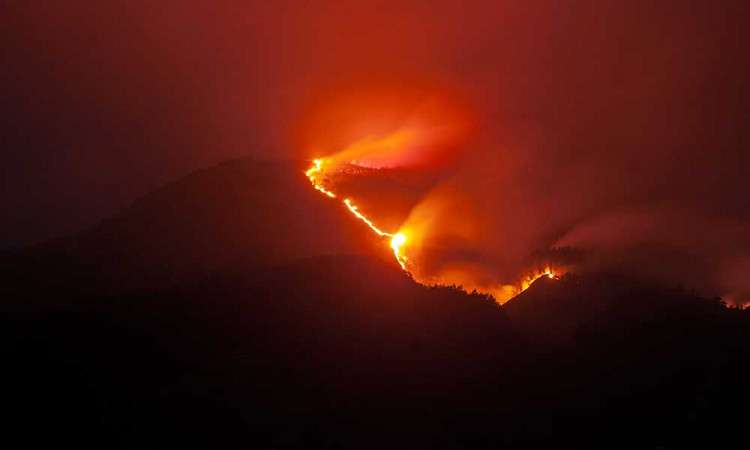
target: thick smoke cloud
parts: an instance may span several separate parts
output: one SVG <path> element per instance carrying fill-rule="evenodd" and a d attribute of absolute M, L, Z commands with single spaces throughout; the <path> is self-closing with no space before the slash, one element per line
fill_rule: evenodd
<path fill-rule="evenodd" d="M 8 149 L 2 204 L 4 244 L 36 240 L 80 227 L 190 169 L 244 154 L 267 158 L 310 158 L 323 149 L 342 148 L 366 136 L 394 132 L 413 108 L 438 92 L 461 100 L 473 135 L 451 161 L 453 174 L 433 189 L 414 210 L 415 220 L 435 222 L 424 245 L 431 272 L 470 273 L 476 284 L 510 283 L 532 251 L 566 244 L 589 249 L 596 264 L 629 267 L 737 300 L 747 298 L 749 204 L 745 186 L 749 160 L 746 124 L 749 101 L 745 2 L 631 2 L 595 1 L 472 2 L 434 1 L 382 2 L 221 2 L 35 2 L 3 5 L 4 52 L 10 68 L 1 77 L 6 106 L 1 125 Z"/>

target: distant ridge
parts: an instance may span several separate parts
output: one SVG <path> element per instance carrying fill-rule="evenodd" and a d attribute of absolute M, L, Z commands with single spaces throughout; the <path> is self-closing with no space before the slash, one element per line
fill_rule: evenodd
<path fill-rule="evenodd" d="M 0 267 L 12 284 L 1 289 L 17 292 L 22 285 L 30 291 L 52 287 L 80 290 L 84 286 L 92 291 L 131 291 L 175 285 L 188 278 L 213 272 L 240 260 L 245 264 L 265 265 L 282 263 L 316 255 L 335 254 L 371 254 L 380 252 L 369 236 L 339 205 L 317 195 L 303 175 L 306 162 L 271 162 L 244 158 L 224 162 L 214 167 L 196 171 L 137 200 L 118 214 L 104 220 L 92 229 L 72 237 L 60 238 L 37 246 L 0 252 Z"/>

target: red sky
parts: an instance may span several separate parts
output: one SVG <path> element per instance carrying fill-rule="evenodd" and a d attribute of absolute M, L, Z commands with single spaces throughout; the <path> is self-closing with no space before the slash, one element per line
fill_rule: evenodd
<path fill-rule="evenodd" d="M 4 138 L 2 173 L 0 246 L 31 242 L 83 229 L 167 181 L 230 157 L 289 158 L 310 157 L 310 141 L 356 133 L 357 116 L 364 115 L 374 128 L 398 119 L 403 107 L 439 91 L 460 97 L 476 128 L 476 138 L 458 163 L 461 167 L 453 183 L 487 195 L 488 226 L 498 229 L 523 251 L 560 240 L 600 240 L 595 224 L 632 207 L 642 211 L 658 204 L 691 203 L 688 215 L 716 214 L 716 223 L 744 223 L 750 216 L 746 192 L 748 136 L 745 128 L 749 101 L 746 17 L 749 8 L 741 1 L 710 2 L 530 1 L 270 2 L 186 1 L 68 1 L 4 2 L 0 9 L 4 66 L 0 87 L 4 102 L 0 124 Z M 684 231 L 695 240 L 719 226 L 713 223 Z M 508 241 L 491 243 L 506 250 Z M 349 120 L 326 120 L 339 114 Z"/>

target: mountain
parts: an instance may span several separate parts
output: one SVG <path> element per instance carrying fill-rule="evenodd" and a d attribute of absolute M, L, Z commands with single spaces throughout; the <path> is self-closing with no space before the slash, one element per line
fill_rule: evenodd
<path fill-rule="evenodd" d="M 567 274 L 559 279 L 539 278 L 532 287 L 503 305 L 503 309 L 528 337 L 546 344 L 569 344 L 587 336 L 623 332 L 634 324 L 653 320 L 666 312 L 678 310 L 708 317 L 726 310 L 726 306 L 718 299 L 709 300 L 679 287 L 670 287 L 656 280 L 617 272 L 598 272 L 600 273 Z M 606 325 L 607 329 L 596 328 Z"/>
<path fill-rule="evenodd" d="M 373 234 L 342 207 L 309 188 L 298 164 L 245 160 L 232 161 L 191 175 L 154 192 L 87 233 L 3 254 L 5 313 L 2 320 L 4 406 L 13 418 L 6 422 L 6 437 L 20 439 L 29 446 L 69 443 L 85 448 L 110 448 L 235 447 L 272 448 L 473 448 L 614 447 L 683 448 L 697 445 L 719 447 L 744 438 L 744 406 L 750 398 L 746 377 L 750 371 L 750 311 L 726 308 L 719 302 L 624 274 L 590 273 L 540 280 L 501 308 L 488 296 L 466 293 L 454 287 L 426 287 L 415 283 L 393 261 Z"/>
<path fill-rule="evenodd" d="M 132 291 L 176 285 L 195 276 L 201 276 L 234 264 L 265 265 L 287 262 L 310 256 L 330 254 L 380 254 L 389 256 L 375 240 L 363 233 L 362 225 L 339 204 L 312 190 L 304 174 L 305 164 L 293 162 L 263 162 L 246 158 L 226 162 L 210 169 L 197 171 L 142 198 L 115 216 L 103 221 L 93 229 L 76 236 L 58 239 L 32 248 L 0 253 L 0 268 L 9 282 L 1 288 L 7 296 L 21 292 L 43 294 L 61 289 L 87 293 Z"/>

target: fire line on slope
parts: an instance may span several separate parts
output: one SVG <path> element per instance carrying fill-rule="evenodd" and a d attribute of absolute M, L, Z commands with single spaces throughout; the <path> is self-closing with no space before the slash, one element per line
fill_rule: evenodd
<path fill-rule="evenodd" d="M 340 200 L 354 216 L 364 223 L 374 232 L 380 236 L 390 238 L 390 245 L 397 260 L 404 271 L 409 271 L 407 268 L 410 263 L 409 259 L 404 254 L 402 249 L 408 240 L 407 236 L 402 232 L 391 233 L 384 231 L 379 228 L 367 217 L 358 208 L 351 199 L 347 198 Z M 334 199 L 339 199 L 338 195 L 330 190 L 326 189 L 319 180 L 319 177 L 325 173 L 324 165 L 330 161 L 320 159 L 315 159 L 312 166 L 304 173 L 315 189 L 328 197 Z M 531 274 L 518 281 L 515 296 L 526 290 L 534 281 L 545 276 L 554 279 L 558 277 L 554 272 L 551 267 L 547 266 L 541 270 L 537 269 Z"/>
<path fill-rule="evenodd" d="M 379 236 L 390 237 L 391 239 L 390 245 L 394 252 L 396 258 L 403 270 L 407 270 L 406 265 L 406 257 L 400 252 L 400 248 L 406 243 L 406 236 L 402 233 L 389 233 L 381 230 L 369 219 L 360 212 L 357 206 L 349 199 L 347 198 L 342 201 L 350 212 L 364 223 Z M 305 172 L 313 187 L 317 190 L 331 198 L 338 199 L 337 195 L 331 191 L 326 189 L 319 183 L 317 178 L 323 171 L 324 160 L 318 159 L 314 159 L 313 166 Z"/>

